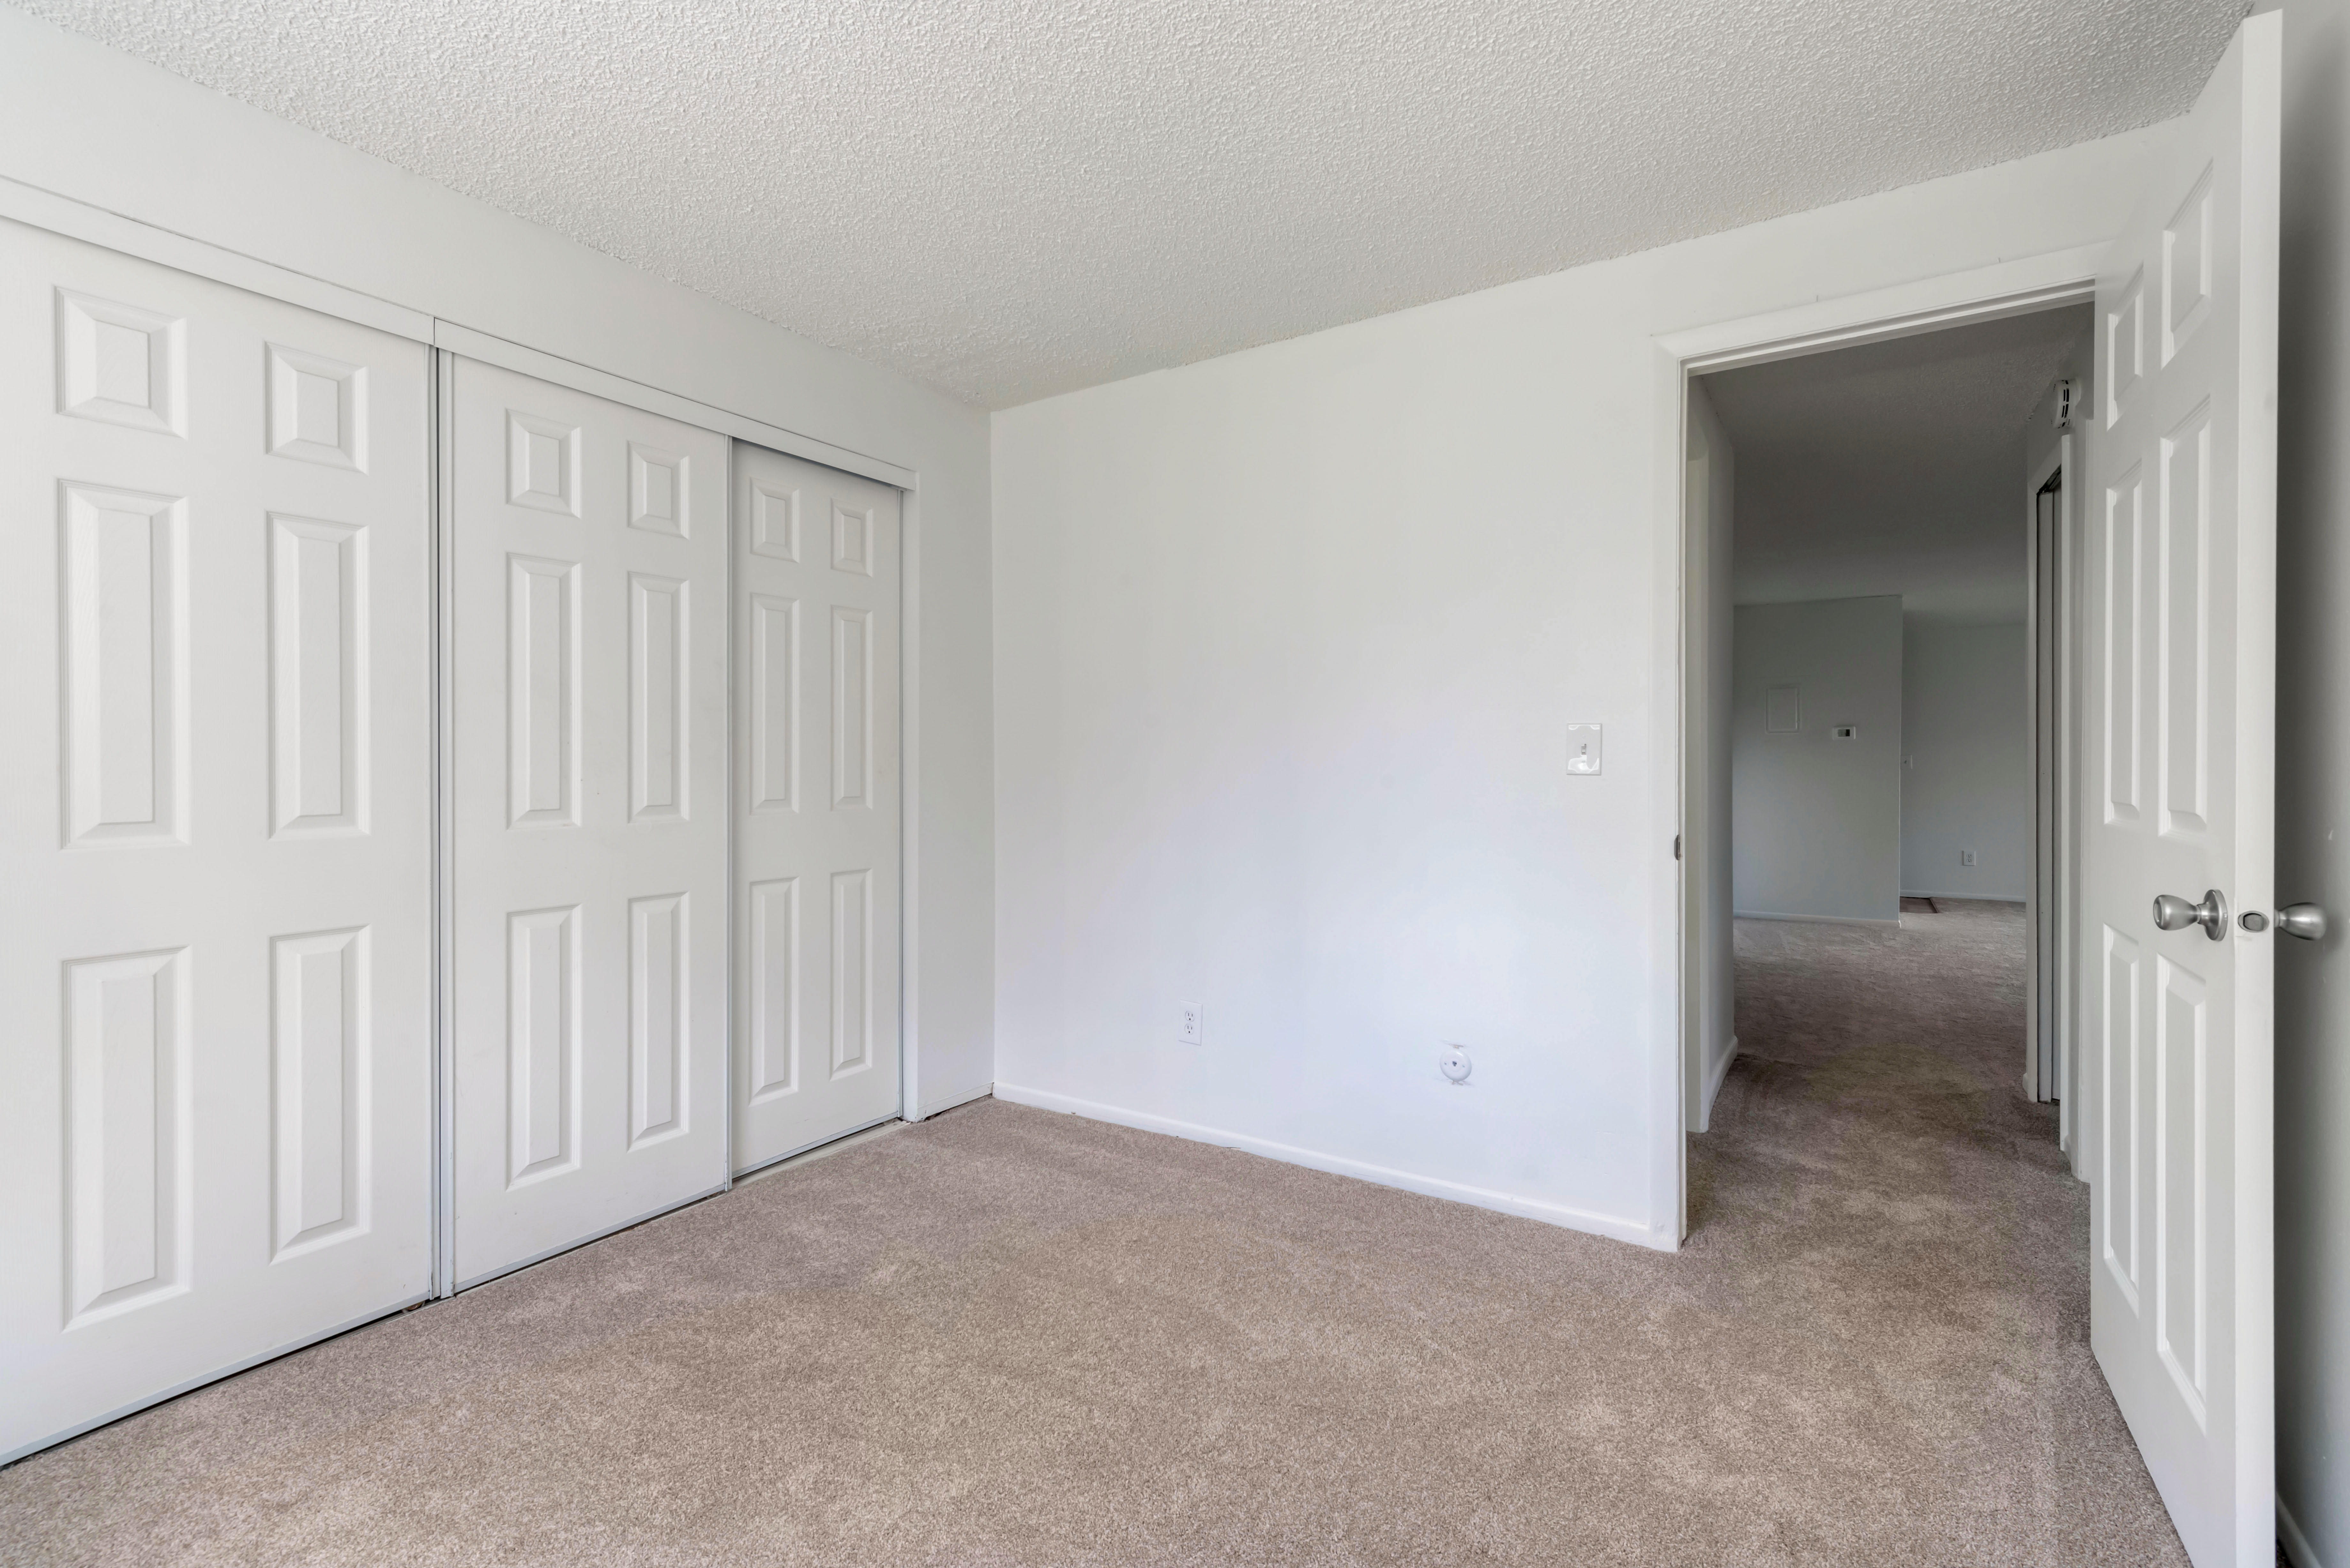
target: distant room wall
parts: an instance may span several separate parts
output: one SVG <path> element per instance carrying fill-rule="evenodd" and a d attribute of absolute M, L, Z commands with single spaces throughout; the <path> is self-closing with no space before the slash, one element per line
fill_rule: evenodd
<path fill-rule="evenodd" d="M 1871 921 L 1898 921 L 1900 885 L 1900 752 L 1902 727 L 1903 612 L 1898 595 L 1738 607 L 1734 620 L 1732 742 L 1733 903 L 1738 913 Z M 1772 692 L 1793 688 L 1795 730 L 1772 731 Z M 1837 739 L 1833 732 L 1844 724 L 1856 727 L 1852 739 Z"/>
<path fill-rule="evenodd" d="M 1968 627 L 1921 623 L 1912 618 L 1906 627 L 1902 682 L 1906 765 L 1901 774 L 1901 890 L 1909 894 L 2023 900 L 2029 888 L 2029 851 L 2033 809 L 2026 628 L 2021 624 Z M 1961 865 L 1963 851 L 1973 851 L 1975 866 Z"/>

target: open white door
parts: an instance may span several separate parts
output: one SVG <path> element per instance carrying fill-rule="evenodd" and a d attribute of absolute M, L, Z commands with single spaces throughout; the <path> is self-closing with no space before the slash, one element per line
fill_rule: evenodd
<path fill-rule="evenodd" d="M 2094 1349 L 2192 1560 L 2202 1568 L 2273 1563 L 2272 996 L 2271 909 L 2273 800 L 2274 501 L 2281 25 L 2275 13 L 2247 18 L 2197 103 L 2154 159 L 2137 213 L 2113 246 L 2097 285 L 2098 358 L 2089 468 L 2088 659 L 2091 732 L 2084 853 L 2083 958 L 2088 1001 Z M 2162 929 L 2154 910 L 2160 894 L 2201 906 L 2197 919 Z"/>

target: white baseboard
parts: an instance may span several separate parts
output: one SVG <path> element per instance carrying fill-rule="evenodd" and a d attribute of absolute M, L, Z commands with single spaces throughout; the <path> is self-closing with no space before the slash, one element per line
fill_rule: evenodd
<path fill-rule="evenodd" d="M 1733 910 L 1733 919 L 1741 919 L 1820 923 L 1887 929 L 1898 929 L 1898 919 L 1882 919 L 1790 913 L 1741 910 Z"/>
<path fill-rule="evenodd" d="M 1000 1082 L 993 1087 L 996 1099 L 1242 1150 L 1284 1162 L 1534 1220 L 1662 1251 L 1675 1251 L 1678 1239 L 1673 1229 L 1656 1229 L 1637 1221 L 1384 1167 L 1245 1135 Z"/>
<path fill-rule="evenodd" d="M 1717 1062 L 1711 1069 L 1702 1086 L 1698 1127 L 1700 1134 L 1710 1130 L 1711 1116 L 1719 1091 L 1730 1067 L 1740 1052 L 1738 1038 L 1733 1033 Z"/>
<path fill-rule="evenodd" d="M 991 1083 L 969 1090 L 951 1092 L 939 1099 L 918 1106 L 914 1120 L 920 1120 L 991 1096 L 995 1086 Z"/>
<path fill-rule="evenodd" d="M 2278 1538 L 2285 1556 L 2293 1568 L 2323 1568 L 2320 1561 L 2281 1495 L 2276 1505 Z"/>
<path fill-rule="evenodd" d="M 1899 897 L 1906 898 L 1945 898 L 1974 901 L 2022 905 L 2027 902 L 2025 898 L 1982 893 L 1952 891 L 1921 892 L 1904 889 Z"/>

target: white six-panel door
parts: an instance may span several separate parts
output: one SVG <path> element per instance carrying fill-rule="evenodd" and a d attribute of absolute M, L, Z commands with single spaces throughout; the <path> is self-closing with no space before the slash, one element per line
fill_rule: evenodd
<path fill-rule="evenodd" d="M 735 1168 L 747 1169 L 896 1114 L 899 1107 L 899 491 L 749 444 L 736 446 L 737 827 Z"/>
<path fill-rule="evenodd" d="M 452 912 L 454 1279 L 468 1284 L 723 1186 L 726 1166 L 728 441 L 705 431 L 470 360 L 455 361 L 453 389 Z"/>
<path fill-rule="evenodd" d="M 2112 248 L 2097 286 L 2097 383 L 2090 443 L 2087 753 L 2082 944 L 2088 1012 L 2093 1341 L 2098 1359 L 2190 1555 L 2199 1568 L 2265 1568 L 2274 1559 L 2271 1015 L 2273 930 L 2249 930 L 2241 916 L 2272 913 L 2274 543 L 2280 15 L 2247 19 L 2193 109 L 2153 161 L 2137 213 Z M 2214 929 L 2158 929 L 2150 906 L 2160 893 L 2199 901 L 2215 888 L 2229 907 Z"/>
<path fill-rule="evenodd" d="M 0 726 L 13 754 L 0 782 L 0 1459 L 234 1366 L 423 1297 L 431 1285 L 429 351 L 417 344 L 39 231 L 0 222 L 0 483 L 12 555 L 0 591 Z"/>

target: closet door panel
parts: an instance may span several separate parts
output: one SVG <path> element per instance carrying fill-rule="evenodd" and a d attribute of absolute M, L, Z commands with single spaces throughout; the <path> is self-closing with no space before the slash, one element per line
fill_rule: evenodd
<path fill-rule="evenodd" d="M 727 441 L 707 431 L 462 358 L 454 369 L 452 540 L 454 1247 L 457 1282 L 470 1284 L 707 1192 L 725 1182 L 727 573 Z"/>
<path fill-rule="evenodd" d="M 754 446 L 736 447 L 737 759 L 735 1166 L 745 1170 L 897 1114 L 900 1107 L 899 547 L 902 494 L 888 486 Z"/>
<path fill-rule="evenodd" d="M 0 472 L 10 555 L 0 587 L 0 729 L 16 754 L 0 776 L 0 1458 L 427 1294 L 431 1264 L 430 351 L 418 344 L 26 226 L 0 222 Z"/>

